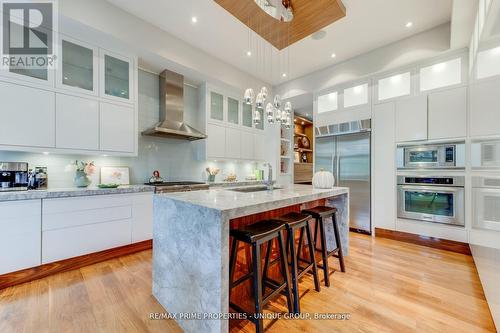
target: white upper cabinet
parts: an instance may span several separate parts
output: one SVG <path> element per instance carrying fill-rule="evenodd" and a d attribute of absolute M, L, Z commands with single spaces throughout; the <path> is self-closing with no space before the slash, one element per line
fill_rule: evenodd
<path fill-rule="evenodd" d="M 99 150 L 99 103 L 95 100 L 61 94 L 56 94 L 56 148 L 68 149 Z"/>
<path fill-rule="evenodd" d="M 135 151 L 135 145 L 137 138 L 135 123 L 136 122 L 134 108 L 101 102 L 100 105 L 100 150 L 105 151 L 131 153 Z"/>
<path fill-rule="evenodd" d="M 500 75 L 500 46 L 499 46 L 485 50 L 478 52 L 477 57 L 477 62 L 476 66 L 477 70 L 477 79 L 481 79 L 494 76 Z"/>
<path fill-rule="evenodd" d="M 411 93 L 411 72 L 405 72 L 381 79 L 378 82 L 378 100 L 380 101 L 398 97 L 410 95 Z"/>
<path fill-rule="evenodd" d="M 462 138 L 466 136 L 467 93 L 467 87 L 461 87 L 459 88 L 436 92 L 429 94 L 428 99 L 428 139 Z"/>
<path fill-rule="evenodd" d="M 474 137 L 481 136 L 500 135 L 500 113 L 499 109 L 500 103 L 500 79 L 493 80 L 488 80 L 481 82 L 476 82 L 470 86 L 470 135 Z"/>
<path fill-rule="evenodd" d="M 210 119 L 213 120 L 220 121 L 224 121 L 224 96 L 221 94 L 212 91 L 211 93 L 210 91 L 210 111 L 209 109 Z"/>
<path fill-rule="evenodd" d="M 240 123 L 240 104 L 239 100 L 230 97 L 229 96 L 227 100 L 228 106 L 228 114 L 227 119 L 228 123 L 235 125 L 239 125 Z"/>
<path fill-rule="evenodd" d="M 224 158 L 226 153 L 226 128 L 220 125 L 210 124 L 210 122 L 207 126 L 207 133 L 208 137 L 207 142 L 207 158 Z"/>
<path fill-rule="evenodd" d="M 246 127 L 247 128 L 252 128 L 253 126 L 253 110 L 252 105 L 249 105 L 245 103 L 243 103 L 242 106 L 242 126 Z"/>
<path fill-rule="evenodd" d="M 131 102 L 135 99 L 134 92 L 134 63 L 133 59 L 105 50 L 100 49 L 100 69 L 101 67 L 99 84 L 101 93 L 101 97 L 120 102 Z"/>
<path fill-rule="evenodd" d="M 344 108 L 352 107 L 367 104 L 369 100 L 368 84 L 363 84 L 348 88 L 344 90 L 343 98 L 344 102 Z"/>
<path fill-rule="evenodd" d="M 322 95 L 318 96 L 318 105 L 317 109 L 318 109 L 317 113 L 323 113 L 337 110 L 338 108 L 338 92 L 334 91 L 327 94 Z"/>
<path fill-rule="evenodd" d="M 250 132 L 245 131 L 241 131 L 241 144 L 240 148 L 241 156 L 239 156 L 243 159 L 252 160 L 255 158 L 255 148 L 256 150 L 254 139 L 254 134 Z M 262 149 L 262 147 L 257 147 L 257 149 Z"/>
<path fill-rule="evenodd" d="M 228 158 L 234 158 L 238 159 L 241 158 L 241 134 L 240 129 L 230 128 L 226 128 L 225 137 L 226 135 L 226 144 L 225 157 Z"/>
<path fill-rule="evenodd" d="M 426 91 L 440 88 L 455 85 L 462 83 L 462 60 L 459 56 L 459 58 L 454 59 L 443 62 L 437 63 L 430 66 L 420 68 L 420 91 Z"/>
<path fill-rule="evenodd" d="M 56 80 L 56 87 L 79 93 L 98 95 L 99 65 L 99 52 L 98 48 L 89 44 L 66 37 L 62 37 L 59 42 L 59 54 L 60 54 Z"/>
<path fill-rule="evenodd" d="M 265 161 L 266 159 L 265 150 L 266 152 L 266 145 L 264 136 L 263 136 L 259 134 L 254 134 L 254 156 L 255 160 L 261 161 Z"/>
<path fill-rule="evenodd" d="M 10 83 L 0 82 L 0 116 L 2 129 L 0 131 L 0 145 L 18 146 L 44 148 L 55 148 L 55 93 L 50 91 Z"/>
<path fill-rule="evenodd" d="M 427 140 L 427 96 L 423 95 L 420 96 L 412 97 L 396 101 L 395 120 L 396 118 L 396 141 L 401 142 L 423 140 Z"/>

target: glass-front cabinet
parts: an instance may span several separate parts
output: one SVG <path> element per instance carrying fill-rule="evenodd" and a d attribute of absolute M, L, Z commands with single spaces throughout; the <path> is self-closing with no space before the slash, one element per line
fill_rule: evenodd
<path fill-rule="evenodd" d="M 243 102 L 242 109 L 242 125 L 245 127 L 252 128 L 253 126 L 253 110 L 252 105 L 251 105 L 244 103 Z"/>
<path fill-rule="evenodd" d="M 212 120 L 223 121 L 224 119 L 224 96 L 220 94 L 215 92 L 211 92 L 210 95 L 210 119 Z"/>
<path fill-rule="evenodd" d="M 101 76 L 100 83 L 101 97 L 112 99 L 116 101 L 120 101 L 125 102 L 133 100 L 133 60 L 101 49 L 100 62 L 101 60 Z"/>
<path fill-rule="evenodd" d="M 70 90 L 81 93 L 96 95 L 98 94 L 98 68 L 99 64 L 98 59 L 98 48 L 82 42 L 67 38 L 62 38 L 59 45 L 60 49 L 59 65 L 57 75 L 56 84 L 58 88 Z"/>
<path fill-rule="evenodd" d="M 240 104 L 239 100 L 229 97 L 228 98 L 228 122 L 235 125 L 239 125 L 240 121 L 239 122 L 240 114 Z"/>

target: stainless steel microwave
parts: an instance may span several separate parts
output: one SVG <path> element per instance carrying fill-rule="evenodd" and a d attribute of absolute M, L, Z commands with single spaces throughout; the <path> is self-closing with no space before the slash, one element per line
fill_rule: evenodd
<path fill-rule="evenodd" d="M 461 169 L 465 168 L 465 143 L 459 143 L 433 144 L 420 145 L 400 146 L 397 149 L 397 163 L 398 169 Z"/>

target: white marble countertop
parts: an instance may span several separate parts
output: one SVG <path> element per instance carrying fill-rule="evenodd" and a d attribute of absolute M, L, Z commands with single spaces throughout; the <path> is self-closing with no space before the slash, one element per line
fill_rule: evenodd
<path fill-rule="evenodd" d="M 199 191 L 158 194 L 157 199 L 167 198 L 228 213 L 232 213 L 231 216 L 245 216 L 258 211 L 265 211 L 307 202 L 336 196 L 349 193 L 349 188 L 335 187 L 331 189 L 315 189 L 310 185 L 299 185 L 295 184 L 282 188 L 278 188 L 271 191 L 264 191 L 247 193 L 234 191 L 230 189 L 221 188 Z"/>
<path fill-rule="evenodd" d="M 0 202 L 4 201 L 27 200 L 56 198 L 67 197 L 90 196 L 101 195 L 122 194 L 148 192 L 154 192 L 154 187 L 146 185 L 124 185 L 114 189 L 101 189 L 96 187 L 80 188 L 50 188 L 46 190 L 11 191 L 7 192 L 0 192 Z"/>

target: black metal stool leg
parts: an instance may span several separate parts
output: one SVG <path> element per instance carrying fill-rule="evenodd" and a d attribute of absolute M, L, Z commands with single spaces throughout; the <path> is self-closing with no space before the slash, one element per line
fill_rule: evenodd
<path fill-rule="evenodd" d="M 306 230 L 306 234 L 308 242 L 308 246 L 310 255 L 310 259 L 313 265 L 313 275 L 315 287 L 316 292 L 320 292 L 320 286 L 318 272 L 317 265 L 315 257 L 315 243 L 313 243 L 313 239 L 311 233 L 311 228 L 310 223 L 307 223 Z"/>
<path fill-rule="evenodd" d="M 229 292 L 229 300 L 231 297 L 232 285 L 234 278 L 234 272 L 237 259 L 237 254 L 238 250 L 237 245 L 238 247 L 238 243 L 237 239 L 233 238 L 230 259 L 230 265 L 229 284 L 230 285 Z"/>
<path fill-rule="evenodd" d="M 290 275 L 287 266 L 287 253 L 284 238 L 283 233 L 284 232 L 280 231 L 278 237 L 280 256 L 280 264 L 282 272 L 283 272 L 286 284 L 286 292 L 288 308 L 290 313 L 293 313 L 292 292 Z"/>
<path fill-rule="evenodd" d="M 339 228 L 338 226 L 337 213 L 336 213 L 332 215 L 332 219 L 334 230 L 338 251 L 338 258 L 340 263 L 341 271 L 344 272 L 346 271 L 345 267 L 344 258 L 343 254 L 341 241 L 340 236 Z"/>
<path fill-rule="evenodd" d="M 289 241 L 290 253 L 291 263 L 293 292 L 294 308 L 294 313 L 300 313 L 299 291 L 298 290 L 298 281 L 297 254 L 295 244 L 295 229 L 290 228 L 288 237 Z"/>
<path fill-rule="evenodd" d="M 317 223 L 319 223 L 321 242 L 322 262 L 323 260 L 322 267 L 324 272 L 325 286 L 328 287 L 330 286 L 329 273 L 328 259 L 327 246 L 325 233 L 324 222 L 323 218 L 319 218 L 318 220 L 317 218 Z"/>
<path fill-rule="evenodd" d="M 255 314 L 262 314 L 262 286 L 260 277 L 261 267 L 261 253 L 260 244 L 253 244 L 252 249 L 253 276 L 253 285 L 255 300 Z M 256 321 L 255 319 L 256 331 L 258 333 L 264 333 L 263 321 L 260 317 Z"/>

